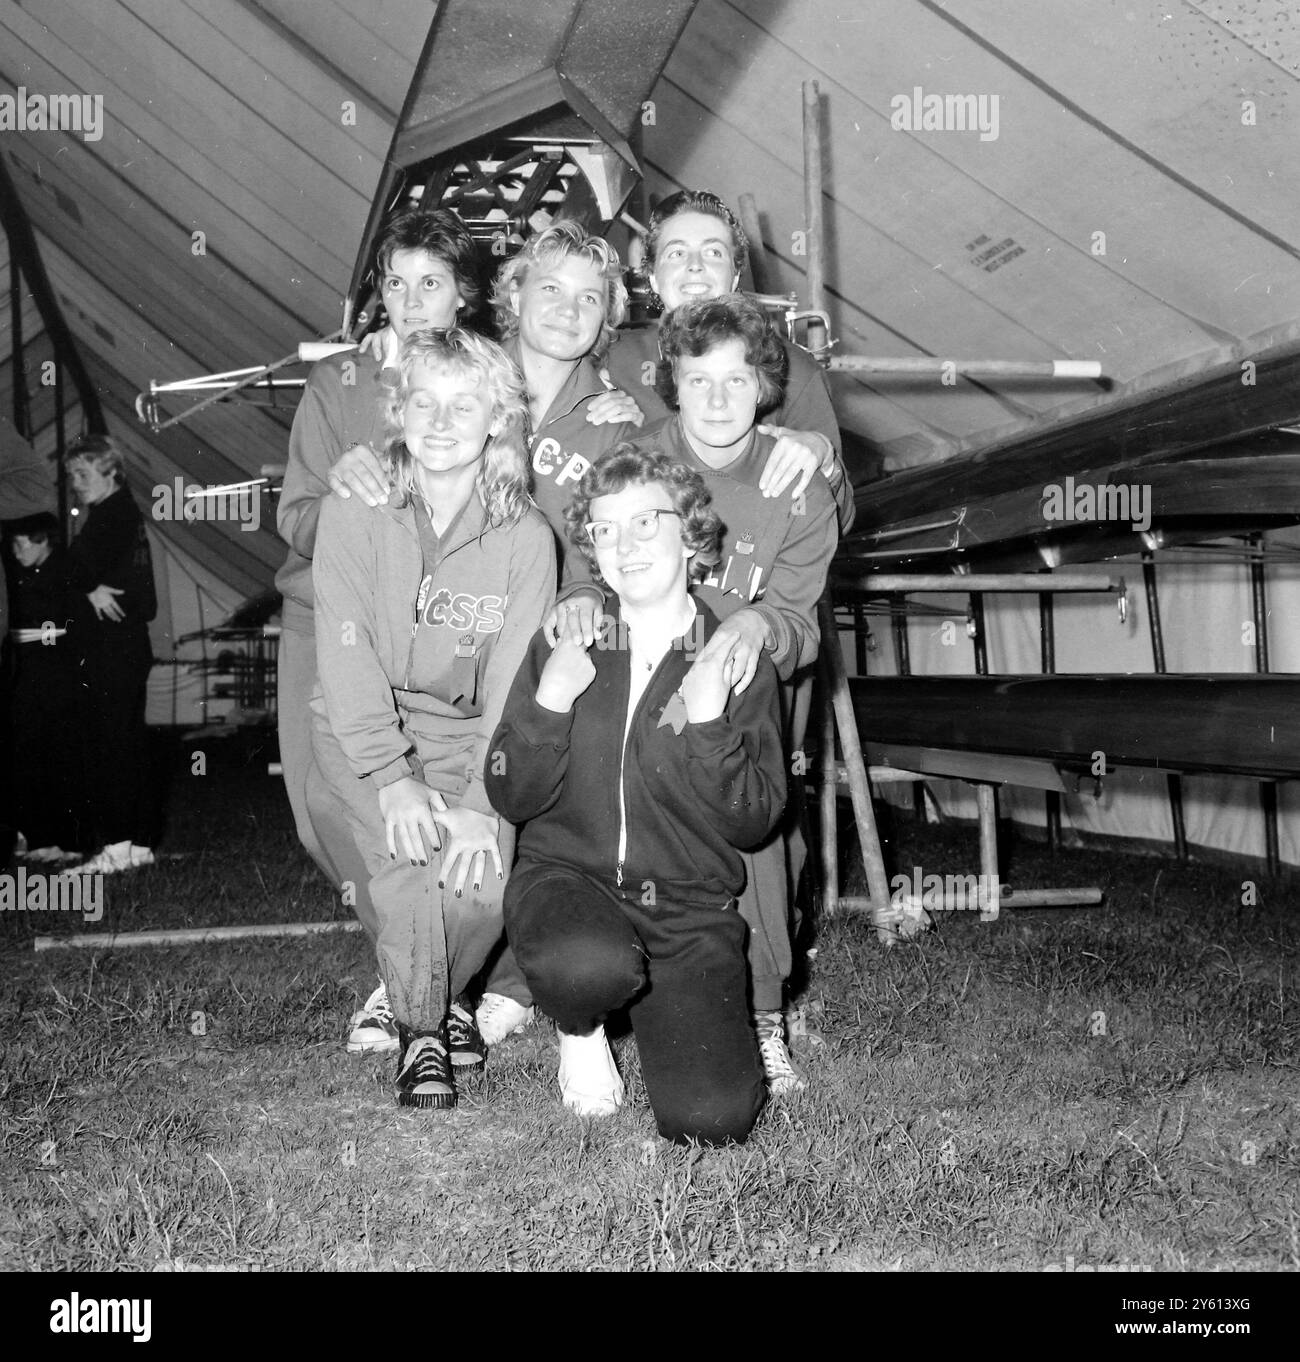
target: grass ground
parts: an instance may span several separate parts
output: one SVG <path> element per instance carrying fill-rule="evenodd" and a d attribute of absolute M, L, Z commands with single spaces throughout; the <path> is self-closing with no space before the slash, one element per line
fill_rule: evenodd
<path fill-rule="evenodd" d="M 1128 1264 L 1156 1268 L 1300 1269 L 1300 1090 L 1296 977 L 1300 889 L 1260 878 L 1256 905 L 1242 906 L 1242 873 L 1138 858 L 1012 846 L 1005 878 L 1015 884 L 1102 884 L 1104 908 L 1006 912 L 995 925 L 951 913 L 937 932 L 886 952 L 862 919 L 821 922 L 810 937 L 797 1056 L 811 1079 L 807 1093 L 770 1104 L 746 1147 L 712 1152 L 672 1148 L 657 1137 L 638 1079 L 634 1042 L 618 1042 L 630 1100 L 612 1121 L 582 1125 L 558 1105 L 553 1034 L 543 1025 L 499 1048 L 450 1114 L 402 1111 L 391 1098 L 392 1058 L 348 1057 L 339 1040 L 348 1014 L 374 987 L 374 963 L 364 937 L 349 935 L 159 949 L 32 952 L 36 933 L 332 918 L 343 914 L 297 847 L 278 783 L 265 775 L 266 753 L 210 750 L 206 777 L 177 766 L 167 849 L 184 855 L 107 885 L 105 920 L 93 927 L 47 915 L 1 913 L 0 1267 L 69 1270 L 215 1266 L 301 1269 L 395 1267 L 519 1269 L 992 1269 Z M 973 833 L 897 826 L 887 848 L 895 868 L 961 872 L 977 859 Z"/>

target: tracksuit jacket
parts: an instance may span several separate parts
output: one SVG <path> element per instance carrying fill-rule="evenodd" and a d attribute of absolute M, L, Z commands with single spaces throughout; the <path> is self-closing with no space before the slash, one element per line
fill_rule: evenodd
<path fill-rule="evenodd" d="M 610 632 L 589 650 L 597 674 L 567 714 L 556 713 L 538 704 L 535 695 L 550 649 L 540 632 L 533 640 L 491 741 L 486 786 L 494 807 L 507 821 L 525 824 L 518 838 L 518 874 L 530 866 L 563 865 L 588 875 L 615 892 L 642 894 L 649 882 L 658 901 L 717 906 L 739 893 L 745 876 L 738 848 L 760 843 L 778 820 L 787 797 L 778 683 L 774 668 L 764 660 L 743 696 L 729 695 L 724 715 L 707 723 L 689 724 L 679 688 L 696 652 L 719 625 L 715 614 L 697 601 L 697 626 L 665 654 L 642 696 L 624 738 L 630 689 L 630 654 L 620 639 L 618 603 L 613 601 Z"/>
<path fill-rule="evenodd" d="M 788 365 L 784 399 L 778 407 L 760 416 L 761 423 L 824 434 L 833 444 L 838 468 L 829 483 L 835 498 L 841 533 L 846 535 L 853 526 L 856 511 L 853 488 L 843 464 L 841 434 L 823 370 L 805 349 L 783 338 Z M 653 431 L 674 415 L 655 385 L 660 361 L 657 324 L 620 329 L 609 353 L 606 368 L 612 384 L 630 394 L 646 414 L 645 431 Z"/>
<path fill-rule="evenodd" d="M 358 499 L 322 498 L 313 567 L 319 684 L 329 722 L 354 774 L 378 789 L 422 770 L 408 725 L 439 747 L 466 753 L 456 764 L 468 784 L 460 804 L 486 814 L 492 811 L 482 783 L 487 743 L 531 637 L 553 600 L 555 576 L 553 533 L 533 507 L 510 529 L 491 529 L 476 495 L 444 535 L 436 570 L 426 579 L 415 504 L 368 507 Z"/>
<path fill-rule="evenodd" d="M 834 505 L 825 480 L 814 475 L 800 500 L 787 493 L 767 499 L 758 491 L 758 480 L 775 443 L 773 437 L 753 432 L 747 448 L 724 469 L 711 469 L 692 451 L 676 415 L 666 426 L 633 442 L 638 449 L 662 450 L 700 474 L 712 495 L 713 505 L 724 523 L 723 559 L 691 593 L 724 620 L 741 608 L 752 607 L 766 622 L 771 658 L 782 680 L 816 660 L 820 638 L 817 607 L 838 541 Z"/>
<path fill-rule="evenodd" d="M 290 434 L 289 455 L 277 510 L 277 528 L 290 550 L 274 581 L 283 598 L 283 627 L 310 635 L 313 627 L 312 561 L 322 500 L 330 494 L 327 472 L 348 447 L 364 443 L 381 452 L 386 438 L 385 410 L 398 376 L 395 369 L 384 370 L 378 360 L 358 352 L 332 355 L 313 365 L 296 412 Z"/>
<path fill-rule="evenodd" d="M 620 443 L 635 438 L 639 428 L 628 422 L 593 425 L 586 419 L 591 400 L 611 390 L 589 357 L 579 362 L 531 436 L 530 451 L 534 499 L 554 531 L 562 565 L 560 599 L 579 586 L 595 587 L 589 565 L 568 538 L 563 514 L 583 474 L 596 461 Z M 523 370 L 517 338 L 504 347 L 522 374 Z"/>

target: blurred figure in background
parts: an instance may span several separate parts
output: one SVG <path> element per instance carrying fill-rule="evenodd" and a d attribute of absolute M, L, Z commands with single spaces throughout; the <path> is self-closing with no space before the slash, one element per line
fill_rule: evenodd
<path fill-rule="evenodd" d="M 69 579 L 77 609 L 73 624 L 81 664 L 80 685 L 85 711 L 85 758 L 94 840 L 101 850 L 70 873 L 119 873 L 153 863 L 153 821 L 145 708 L 147 679 L 153 662 L 148 626 L 157 609 L 152 561 L 143 517 L 126 484 L 123 457 L 109 436 L 91 435 L 77 442 L 64 459 L 69 481 L 83 510 L 79 529 L 68 550 Z"/>
<path fill-rule="evenodd" d="M 79 662 L 71 626 L 74 609 L 67 555 L 59 544 L 59 523 L 51 512 L 41 512 L 10 523 L 10 551 L 15 564 L 9 578 L 13 667 L 9 713 L 13 775 L 13 820 L 26 838 L 25 860 L 39 864 L 56 864 L 84 853 L 86 839 Z"/>

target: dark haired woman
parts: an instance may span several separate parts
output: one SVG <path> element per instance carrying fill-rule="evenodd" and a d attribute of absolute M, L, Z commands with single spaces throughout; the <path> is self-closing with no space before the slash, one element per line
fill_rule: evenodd
<path fill-rule="evenodd" d="M 738 220 L 721 199 L 705 190 L 685 189 L 661 201 L 651 214 L 645 245 L 645 269 L 665 315 L 685 303 L 711 300 L 736 291 L 748 257 L 748 240 Z M 842 534 L 848 532 L 854 520 L 853 491 L 841 459 L 841 437 L 824 373 L 806 349 L 778 337 L 786 356 L 787 376 L 780 399 L 763 413 L 764 432 L 775 436 L 759 484 L 766 497 L 805 492 L 810 479 L 819 468 L 835 495 Z M 656 388 L 656 368 L 660 357 L 655 326 L 621 330 L 606 362 L 611 381 L 636 397 L 651 428 L 671 414 Z"/>
<path fill-rule="evenodd" d="M 341 353 L 319 361 L 312 368 L 294 418 L 283 485 L 277 512 L 277 529 L 290 548 L 275 582 L 284 599 L 278 658 L 278 733 L 283 776 L 300 843 L 353 908 L 373 939 L 379 929 L 367 890 L 368 872 L 351 836 L 345 805 L 327 788 L 312 790 L 309 814 L 307 781 L 312 770 L 311 718 L 308 704 L 317 680 L 313 613 L 312 562 L 322 501 L 334 487 L 346 498 L 353 479 L 369 479 L 370 506 L 386 503 L 389 489 L 368 469 L 385 445 L 387 415 L 401 342 L 421 328 L 450 328 L 477 310 L 481 296 L 474 240 L 453 211 L 404 208 L 387 219 L 376 246 L 376 283 L 388 320 L 382 353 Z M 382 983 L 350 1020 L 346 1049 L 354 1053 L 391 1051 L 399 1045 L 396 1026 Z"/>
<path fill-rule="evenodd" d="M 624 1092 L 603 1031 L 606 1015 L 626 1005 L 636 1038 L 646 1090 L 661 1134 L 677 1142 L 721 1143 L 746 1139 L 763 1101 L 763 1074 L 746 1002 L 745 926 L 735 909 L 744 874 L 738 848 L 762 841 L 782 811 L 786 790 L 776 673 L 763 659 L 743 695 L 732 694 L 727 650 L 701 661 L 699 649 L 718 629 L 715 615 L 689 593 L 689 580 L 716 564 L 720 526 L 700 478 L 662 454 L 620 447 L 585 473 L 567 513 L 570 536 L 618 601 L 595 645 L 587 646 L 576 626 L 566 628 L 553 650 L 540 632 L 534 639 L 490 745 L 485 779 L 494 807 L 511 822 L 525 822 L 505 903 L 507 934 L 538 1006 L 556 1021 L 561 1037 L 560 1085 L 565 1104 L 581 1116 L 609 1115 Z"/>
<path fill-rule="evenodd" d="M 703 657 L 725 648 L 730 656 L 729 680 L 742 692 L 762 660 L 771 660 L 784 684 L 790 750 L 799 750 L 803 731 L 793 699 L 799 673 L 815 661 L 820 641 L 817 606 L 838 541 L 834 503 L 825 480 L 815 476 L 802 494 L 772 498 L 763 494 L 762 480 L 776 440 L 758 421 L 781 400 L 788 353 L 762 309 L 739 294 L 682 304 L 661 321 L 664 390 L 677 415 L 655 435 L 636 441 L 639 448 L 651 441 L 703 477 L 726 529 L 722 560 L 695 590 L 723 621 Z M 791 1060 L 784 1031 L 784 989 L 793 965 L 791 916 L 805 853 L 796 787 L 779 834 L 746 854 L 747 879 L 740 910 L 751 930 L 748 946 L 755 1024 L 770 1090 L 777 1095 L 805 1085 Z"/>

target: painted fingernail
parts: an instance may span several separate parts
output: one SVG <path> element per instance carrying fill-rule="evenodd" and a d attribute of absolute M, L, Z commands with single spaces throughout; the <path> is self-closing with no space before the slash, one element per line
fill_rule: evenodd
<path fill-rule="evenodd" d="M 414 868 L 418 863 L 415 858 L 410 858 L 410 863 Z"/>
<path fill-rule="evenodd" d="M 455 892 L 455 897 L 462 897 L 462 892 L 459 888 Z"/>
<path fill-rule="evenodd" d="M 426 859 L 421 859 L 420 864 L 421 866 L 426 867 L 429 865 L 429 861 Z"/>
<path fill-rule="evenodd" d="M 395 851 L 394 853 L 390 853 L 390 857 L 392 860 L 396 860 L 397 858 Z"/>
<path fill-rule="evenodd" d="M 438 880 L 438 887 L 441 889 L 445 888 L 445 884 L 443 880 Z"/>

